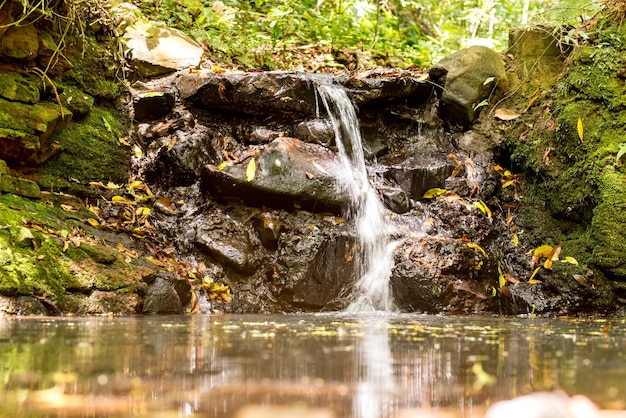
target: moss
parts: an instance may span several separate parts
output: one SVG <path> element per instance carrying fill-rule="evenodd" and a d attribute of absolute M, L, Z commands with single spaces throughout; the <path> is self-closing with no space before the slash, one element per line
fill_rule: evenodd
<path fill-rule="evenodd" d="M 32 104 L 39 102 L 40 98 L 39 90 L 35 83 L 29 78 L 15 72 L 8 72 L 6 73 L 0 73 L 0 96 L 9 100 Z"/>
<path fill-rule="evenodd" d="M 91 181 L 112 181 L 116 183 L 126 183 L 129 167 L 129 148 L 121 143 L 118 139 L 126 128 L 124 118 L 116 111 L 98 106 L 95 106 L 85 119 L 78 123 L 73 123 L 64 130 L 55 135 L 54 139 L 58 142 L 62 150 L 58 155 L 41 167 L 37 181 L 43 189 L 66 190 L 76 190 L 81 194 L 91 192 L 88 188 L 80 188 L 76 181 L 85 184 Z"/>

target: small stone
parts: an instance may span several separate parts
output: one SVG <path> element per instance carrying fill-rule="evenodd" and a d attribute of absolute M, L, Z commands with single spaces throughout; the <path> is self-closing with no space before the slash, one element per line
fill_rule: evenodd
<path fill-rule="evenodd" d="M 183 307 L 177 291 L 170 281 L 161 277 L 157 277 L 157 279 L 149 286 L 148 291 L 144 299 L 143 314 L 178 314 L 183 312 Z"/>
<path fill-rule="evenodd" d="M 164 117 L 171 113 L 175 103 L 175 99 L 172 93 L 157 91 L 152 92 L 147 92 L 139 94 L 133 98 L 134 118 L 135 120 L 141 122 L 150 122 Z"/>

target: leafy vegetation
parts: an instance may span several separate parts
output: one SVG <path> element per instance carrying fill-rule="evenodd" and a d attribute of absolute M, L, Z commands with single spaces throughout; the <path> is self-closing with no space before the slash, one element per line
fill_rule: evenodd
<path fill-rule="evenodd" d="M 428 65 L 453 51 L 472 43 L 486 44 L 497 49 L 505 49 L 510 27 L 539 21 L 566 20 L 593 13 L 598 5 L 585 0 L 514 1 L 476 0 L 391 0 L 387 1 L 361 0 L 258 0 L 246 2 L 235 0 L 164 0 L 158 1 L 134 0 L 144 13 L 187 32 L 208 49 L 218 61 L 249 68 L 272 69 L 280 68 L 326 70 L 346 67 L 351 70 L 364 67 L 381 66 L 407 67 Z"/>

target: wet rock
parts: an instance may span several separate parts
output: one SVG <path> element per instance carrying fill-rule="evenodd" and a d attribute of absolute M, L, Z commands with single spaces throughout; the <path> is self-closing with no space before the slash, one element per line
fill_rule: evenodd
<path fill-rule="evenodd" d="M 409 100 L 412 105 L 418 105 L 428 100 L 432 93 L 433 89 L 432 84 L 421 80 L 411 73 L 403 73 L 397 70 L 393 70 L 391 74 L 386 74 L 384 70 L 376 70 L 371 72 L 367 72 L 360 76 L 347 80 L 344 84 L 348 91 L 349 96 L 356 106 L 361 107 L 375 107 L 379 110 L 381 106 Z"/>
<path fill-rule="evenodd" d="M 489 293 L 489 286 L 497 277 L 497 269 L 494 260 L 484 256 L 481 252 L 469 247 L 460 240 L 441 237 L 428 236 L 421 238 L 407 238 L 395 251 L 395 265 L 392 272 L 391 283 L 393 295 L 397 305 L 401 310 L 415 312 L 465 314 L 497 310 L 497 301 Z"/>
<path fill-rule="evenodd" d="M 297 124 L 294 128 L 294 136 L 304 142 L 314 143 L 326 146 L 331 146 L 334 142 L 335 135 L 333 127 L 329 119 L 312 119 Z"/>
<path fill-rule="evenodd" d="M 133 102 L 134 118 L 136 121 L 143 122 L 153 121 L 164 117 L 171 113 L 175 103 L 175 99 L 173 94 L 169 92 L 156 91 L 152 92 L 140 93 L 133 98 Z"/>
<path fill-rule="evenodd" d="M 179 296 L 179 295 L 171 281 L 161 277 L 157 277 L 155 281 L 149 285 L 148 291 L 144 298 L 142 313 L 146 314 L 179 314 L 183 312 L 183 305 Z"/>
<path fill-rule="evenodd" d="M 395 188 L 382 188 L 382 193 L 383 201 L 386 207 L 392 211 L 396 213 L 400 214 L 408 212 L 411 208 L 411 202 L 409 197 L 407 193 L 403 190 Z"/>
<path fill-rule="evenodd" d="M 50 315 L 50 312 L 42 302 L 36 298 L 32 296 L 22 296 L 17 298 L 17 315 L 28 316 L 45 316 Z"/>
<path fill-rule="evenodd" d="M 236 73 L 216 74 L 212 73 L 190 74 L 181 74 L 177 86 L 182 99 L 190 101 L 197 107 L 207 110 L 227 110 L 245 114 L 262 115 L 275 114 L 301 117 L 314 117 L 318 109 L 313 82 L 311 76 L 302 73 L 276 72 Z"/>
<path fill-rule="evenodd" d="M 480 110 L 483 106 L 478 106 L 482 101 L 494 96 L 494 91 L 507 89 L 508 81 L 503 61 L 499 54 L 484 46 L 473 46 L 458 51 L 443 59 L 430 69 L 430 76 L 436 83 L 444 86 L 441 96 L 443 112 L 453 125 L 457 125 L 466 129 L 470 127 Z"/>
<path fill-rule="evenodd" d="M 254 244 L 247 229 L 241 224 L 232 219 L 227 215 L 218 211 L 205 219 L 199 219 L 191 226 L 195 231 L 195 236 L 193 242 L 209 259 L 225 265 L 230 268 L 241 273 L 252 273 L 258 266 L 259 261 L 256 252 Z"/>
<path fill-rule="evenodd" d="M 252 144 L 261 144 L 268 143 L 277 138 L 284 135 L 284 133 L 262 127 L 258 127 L 253 130 L 249 137 L 248 142 Z"/>
<path fill-rule="evenodd" d="M 431 154 L 414 155 L 396 164 L 388 166 L 386 177 L 392 180 L 413 199 L 420 199 L 426 191 L 432 188 L 443 188 L 447 178 L 454 172 L 455 165 L 445 154 L 441 154 L 429 153 Z"/>
<path fill-rule="evenodd" d="M 330 151 L 315 144 L 307 144 L 293 138 L 282 137 L 275 140 L 265 148 L 256 159 L 256 168 L 253 179 L 248 180 L 247 170 L 249 159 L 238 165 L 230 165 L 222 169 L 208 164 L 202 172 L 202 188 L 217 199 L 237 198 L 253 206 L 265 205 L 274 208 L 292 210 L 299 207 L 310 211 L 339 213 L 346 202 L 346 197 L 337 191 L 335 180 L 339 173 L 336 158 Z"/>
<path fill-rule="evenodd" d="M 31 24 L 21 24 L 17 25 L 11 25 L 0 39 L 0 55 L 9 58 L 21 60 L 33 60 L 37 58 L 39 47 L 39 39 L 37 29 Z"/>
<path fill-rule="evenodd" d="M 78 314 L 89 315 L 106 314 L 131 315 L 139 313 L 140 299 L 138 295 L 133 293 L 129 293 L 112 291 L 94 291 L 85 302 L 83 301 L 82 307 L 78 308 Z"/>
<path fill-rule="evenodd" d="M 345 307 L 348 290 L 354 280 L 358 248 L 354 239 L 347 232 L 344 223 L 335 225 L 331 217 L 320 218 L 314 217 L 301 221 L 292 218 L 288 225 L 291 232 L 290 236 L 282 239 L 276 261 L 266 273 L 265 279 L 270 289 L 281 302 L 292 308 L 311 310 L 336 310 Z M 306 215 L 300 212 L 297 218 L 302 218 Z"/>
<path fill-rule="evenodd" d="M 0 73 L 0 97 L 13 101 L 18 101 L 23 103 L 32 104 L 39 102 L 40 98 L 39 90 L 35 83 L 29 78 L 15 72 L 8 72 L 6 73 Z"/>

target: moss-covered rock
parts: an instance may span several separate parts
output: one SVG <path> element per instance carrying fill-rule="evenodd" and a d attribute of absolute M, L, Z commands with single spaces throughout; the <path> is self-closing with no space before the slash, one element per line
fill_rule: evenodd
<path fill-rule="evenodd" d="M 40 92 L 35 82 L 28 77 L 16 72 L 7 72 L 5 73 L 0 73 L 0 96 L 5 99 L 13 101 L 17 101 L 30 104 L 34 104 L 40 101 Z"/>
<path fill-rule="evenodd" d="M 528 230 L 534 232 L 540 240 L 552 239 L 565 246 L 582 261 L 597 269 L 596 276 L 616 280 L 626 280 L 626 170 L 624 164 L 615 157 L 622 144 L 626 142 L 626 86 L 624 82 L 623 57 L 626 52 L 626 29 L 616 22 L 601 19 L 596 29 L 590 36 L 590 42 L 574 51 L 569 59 L 566 70 L 551 92 L 542 96 L 535 107 L 537 111 L 521 117 L 516 127 L 506 133 L 503 143 L 506 155 L 514 169 L 521 173 L 524 180 L 524 195 L 522 205 L 527 208 L 532 206 L 543 214 L 527 216 Z"/>

